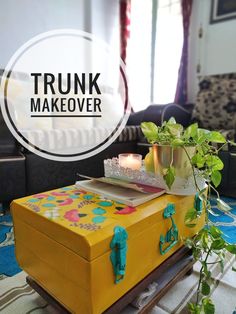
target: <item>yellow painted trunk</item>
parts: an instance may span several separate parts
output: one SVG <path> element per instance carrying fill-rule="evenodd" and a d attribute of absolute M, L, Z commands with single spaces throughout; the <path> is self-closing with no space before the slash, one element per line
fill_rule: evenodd
<path fill-rule="evenodd" d="M 134 208 L 110 200 L 104 199 L 95 194 L 79 190 L 74 186 L 67 187 L 19 199 L 12 202 L 11 208 L 14 224 L 16 247 L 16 256 L 20 266 L 38 283 L 69 310 L 74 313 L 85 314 L 95 313 L 100 314 L 110 306 L 160 264 L 183 245 L 182 237 L 193 236 L 204 224 L 204 214 L 199 218 L 197 227 L 189 229 L 184 224 L 184 218 L 186 211 L 194 206 L 194 196 L 179 196 L 165 195 Z M 114 271 L 110 258 L 111 251 L 110 244 L 114 235 L 114 228 L 117 226 L 123 227 L 128 234 L 125 275 L 122 281 L 115 283 Z M 176 213 L 172 216 L 179 231 L 178 242 L 166 254 L 160 254 L 159 244 L 161 235 L 165 235 L 172 225 L 170 218 L 163 219 L 163 213 L 168 204 L 174 204 Z"/>

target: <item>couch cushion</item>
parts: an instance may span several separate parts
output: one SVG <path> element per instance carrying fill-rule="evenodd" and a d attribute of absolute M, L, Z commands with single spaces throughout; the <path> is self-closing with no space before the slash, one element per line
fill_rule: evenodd
<path fill-rule="evenodd" d="M 36 147 L 45 147 L 45 142 L 49 148 L 53 150 L 62 150 L 65 148 L 74 148 L 83 146 L 86 147 L 88 143 L 92 144 L 94 140 L 94 145 L 98 142 L 95 140 L 99 137 L 104 138 L 104 135 L 108 134 L 109 136 L 110 132 L 109 129 L 99 128 L 81 129 L 72 128 L 70 129 L 34 130 L 32 131 L 23 130 L 21 131 L 25 138 L 26 138 L 31 142 L 35 143 Z M 115 141 L 116 142 L 125 142 L 138 141 L 141 136 L 141 130 L 140 126 L 126 126 Z"/>
<path fill-rule="evenodd" d="M 116 140 L 116 142 L 122 142 L 135 141 L 139 140 L 142 136 L 141 126 L 132 126 L 130 125 L 125 127 Z"/>
<path fill-rule="evenodd" d="M 200 78 L 199 86 L 199 90 L 196 101 L 196 105 L 193 111 L 192 119 L 199 123 L 200 126 L 209 129 L 223 129 L 228 130 L 236 128 L 236 73 L 231 74 L 225 74 L 219 75 L 205 76 Z"/>

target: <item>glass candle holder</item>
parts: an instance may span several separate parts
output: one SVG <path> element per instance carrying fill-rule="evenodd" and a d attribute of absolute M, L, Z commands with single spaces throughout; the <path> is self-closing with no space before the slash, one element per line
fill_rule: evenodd
<path fill-rule="evenodd" d="M 125 153 L 123 154 L 119 154 L 119 166 L 125 168 L 129 168 L 133 170 L 140 170 L 142 163 L 142 155 L 138 154 L 133 154 Z"/>

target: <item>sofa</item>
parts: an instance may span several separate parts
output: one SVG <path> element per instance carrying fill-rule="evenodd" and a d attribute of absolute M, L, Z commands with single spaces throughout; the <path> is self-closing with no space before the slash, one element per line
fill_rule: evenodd
<path fill-rule="evenodd" d="M 151 121 L 159 125 L 164 121 L 174 116 L 179 123 L 188 126 L 191 122 L 197 121 L 201 127 L 219 129 L 230 139 L 235 140 L 235 126 L 234 126 L 236 107 L 235 103 L 236 95 L 236 75 L 221 75 L 223 76 L 204 77 L 200 80 L 199 91 L 195 105 L 189 104 L 182 106 L 177 104 L 157 105 L 153 104 L 149 106 L 144 110 L 132 114 L 129 119 L 127 125 L 115 142 L 102 152 L 92 157 L 85 160 L 70 162 L 61 162 L 45 159 L 26 150 L 14 139 L 0 114 L 0 202 L 6 201 L 10 201 L 15 198 L 24 196 L 67 185 L 73 184 L 77 178 L 77 173 L 81 173 L 87 175 L 97 177 L 104 175 L 103 166 L 103 160 L 125 152 L 141 153 L 144 157 L 148 149 L 136 143 L 145 141 L 140 130 L 140 123 L 143 121 Z M 236 196 L 236 148 L 230 145 L 226 150 L 220 152 L 220 156 L 223 161 L 225 166 L 222 172 L 223 176 L 219 189 L 222 194 L 230 196 Z"/>
<path fill-rule="evenodd" d="M 113 144 L 99 154 L 81 161 L 67 162 L 52 161 L 41 157 L 30 152 L 17 143 L 6 126 L 0 113 L 0 203 L 6 201 L 11 201 L 12 199 L 72 184 L 78 179 L 77 173 L 97 177 L 104 175 L 103 168 L 103 160 L 111 157 L 116 156 L 120 153 L 131 152 L 136 152 L 137 148 L 136 144 L 140 136 L 141 131 L 139 126 L 128 125 L 122 132 Z"/>

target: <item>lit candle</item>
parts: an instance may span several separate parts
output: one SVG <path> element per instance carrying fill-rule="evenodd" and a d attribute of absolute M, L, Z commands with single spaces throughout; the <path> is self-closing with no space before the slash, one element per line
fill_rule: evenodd
<path fill-rule="evenodd" d="M 129 168 L 133 170 L 139 170 L 141 168 L 142 162 L 142 155 L 136 154 L 119 154 L 119 165 L 124 168 Z"/>

